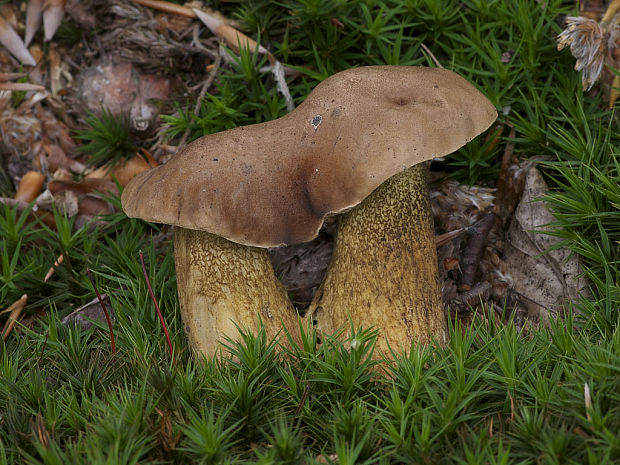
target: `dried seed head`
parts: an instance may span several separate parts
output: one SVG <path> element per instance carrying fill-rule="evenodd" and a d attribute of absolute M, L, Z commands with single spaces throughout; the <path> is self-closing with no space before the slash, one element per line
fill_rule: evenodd
<path fill-rule="evenodd" d="M 608 27 L 602 27 L 600 23 L 584 17 L 566 17 L 566 28 L 557 37 L 559 51 L 569 44 L 572 55 L 577 59 L 575 66 L 575 71 L 583 71 L 582 82 L 585 90 L 589 90 L 598 79 L 605 64 L 615 66 L 614 53 L 618 47 L 616 42 L 620 35 L 619 26 L 613 23 Z"/>

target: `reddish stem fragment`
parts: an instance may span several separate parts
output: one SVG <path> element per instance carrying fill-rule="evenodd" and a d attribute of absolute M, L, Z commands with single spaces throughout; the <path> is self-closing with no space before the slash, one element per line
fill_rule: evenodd
<path fill-rule="evenodd" d="M 165 334 L 168 345 L 171 358 L 173 355 L 173 349 L 167 328 L 167 327 L 152 289 L 144 261 L 143 252 L 140 250 L 139 252 L 140 260 L 143 272 L 149 292 L 154 304 L 163 329 Z"/>
<path fill-rule="evenodd" d="M 111 342 L 111 346 L 112 354 L 114 355 L 116 351 L 115 337 L 114 336 L 111 319 L 100 294 L 97 288 L 93 277 L 90 269 L 87 269 L 87 275 L 92 285 L 97 296 L 99 302 L 103 310 L 109 329 L 110 336 Z"/>
<path fill-rule="evenodd" d="M 475 275 L 484 252 L 487 241 L 487 237 L 495 221 L 495 215 L 492 213 L 488 213 L 481 218 L 469 231 L 471 235 L 461 261 L 462 269 L 462 275 L 458 285 L 459 291 L 467 291 L 471 289 L 475 279 Z"/>

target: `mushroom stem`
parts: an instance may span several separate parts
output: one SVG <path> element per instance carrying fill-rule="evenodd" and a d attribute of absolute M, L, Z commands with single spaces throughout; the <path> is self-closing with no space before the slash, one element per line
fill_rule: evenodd
<path fill-rule="evenodd" d="M 287 296 L 285 288 L 276 278 L 266 250 L 238 244 L 206 232 L 174 227 L 174 248 L 178 290 L 182 321 L 193 351 L 210 357 L 217 353 L 218 345 L 227 338 L 239 340 L 239 333 L 236 326 L 250 329 L 255 335 L 261 318 L 269 338 L 277 337 L 285 326 L 295 341 L 299 342 L 299 328 L 297 314 Z"/>
<path fill-rule="evenodd" d="M 310 318 L 316 322 L 319 330 L 330 334 L 349 325 L 349 319 L 358 325 L 373 326 L 380 331 L 377 346 L 378 352 L 389 357 L 389 348 L 396 350 L 409 350 L 413 341 L 426 344 L 433 339 L 442 344 L 447 343 L 447 328 L 439 282 L 436 251 L 426 176 L 426 164 L 419 164 L 393 177 L 378 188 L 359 205 L 340 217 L 333 255 L 324 281 L 314 298 L 309 310 Z"/>

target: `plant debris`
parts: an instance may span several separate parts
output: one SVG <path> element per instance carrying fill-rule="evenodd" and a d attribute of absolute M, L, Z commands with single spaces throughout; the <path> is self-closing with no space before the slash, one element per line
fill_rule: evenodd
<path fill-rule="evenodd" d="M 84 330 L 86 330 L 93 326 L 93 321 L 101 323 L 106 323 L 106 318 L 99 301 L 99 297 L 95 297 L 94 299 L 70 313 L 62 319 L 62 324 L 67 326 L 70 325 L 75 325 Z M 109 296 L 106 294 L 102 294 L 101 297 L 106 310 L 113 324 L 116 320 Z"/>
<path fill-rule="evenodd" d="M 512 285 L 509 290 L 515 293 L 518 304 L 526 309 L 530 320 L 547 322 L 551 317 L 563 312 L 569 302 L 576 300 L 586 287 L 585 279 L 581 275 L 582 271 L 579 258 L 561 246 L 561 239 L 545 233 L 549 231 L 549 225 L 556 221 L 548 206 L 542 199 L 548 190 L 543 178 L 535 166 L 528 170 L 522 197 L 508 230 L 504 250 L 503 262 L 506 270 L 510 272 Z"/>

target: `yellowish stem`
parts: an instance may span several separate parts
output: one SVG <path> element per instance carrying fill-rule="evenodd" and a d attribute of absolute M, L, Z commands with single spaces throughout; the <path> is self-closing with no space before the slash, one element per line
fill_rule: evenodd
<path fill-rule="evenodd" d="M 217 352 L 220 343 L 227 338 L 239 340 L 239 333 L 236 326 L 257 332 L 259 319 L 263 321 L 268 337 L 272 338 L 282 334 L 284 326 L 299 343 L 299 330 L 297 313 L 288 299 L 285 288 L 276 278 L 266 250 L 237 244 L 209 233 L 176 227 L 174 235 L 176 276 L 182 320 L 191 347 L 197 352 L 210 357 Z"/>
<path fill-rule="evenodd" d="M 348 327 L 351 319 L 356 326 L 374 327 L 380 331 L 377 346 L 379 353 L 389 356 L 389 347 L 395 350 L 408 350 L 412 342 L 429 343 L 433 337 L 440 343 L 447 342 L 447 329 L 439 283 L 436 250 L 424 163 L 393 177 L 378 188 L 358 206 L 339 218 L 339 227 L 332 258 L 326 277 L 309 310 L 309 317 L 316 321 L 320 331 L 332 333 L 339 329 Z"/>

